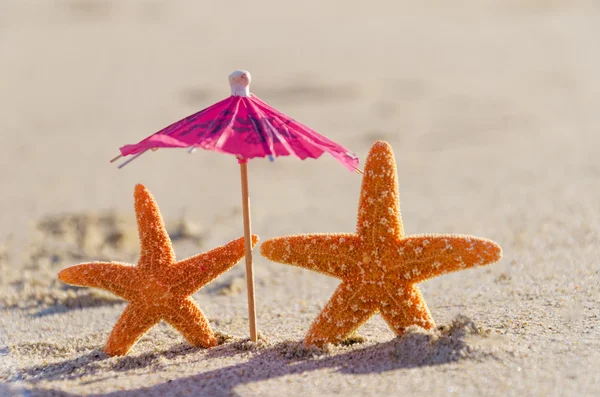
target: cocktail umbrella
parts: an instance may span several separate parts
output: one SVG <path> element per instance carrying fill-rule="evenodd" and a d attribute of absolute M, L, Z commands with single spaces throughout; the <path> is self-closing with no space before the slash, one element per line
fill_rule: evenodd
<path fill-rule="evenodd" d="M 249 92 L 249 85 L 252 77 L 248 71 L 234 71 L 229 77 L 231 88 L 231 96 L 207 108 L 189 116 L 159 131 L 136 144 L 126 145 L 120 148 L 120 155 L 110 161 L 113 162 L 124 156 L 132 156 L 118 167 L 121 168 L 147 151 L 162 148 L 189 148 L 191 153 L 196 147 L 236 156 L 240 165 L 244 227 L 246 246 L 246 273 L 251 340 L 257 341 L 252 262 L 250 207 L 248 187 L 247 166 L 248 159 L 259 157 L 268 157 L 271 161 L 275 157 L 293 155 L 303 160 L 307 158 L 319 158 L 325 151 L 350 170 L 359 172 L 357 155 L 271 107 Z"/>

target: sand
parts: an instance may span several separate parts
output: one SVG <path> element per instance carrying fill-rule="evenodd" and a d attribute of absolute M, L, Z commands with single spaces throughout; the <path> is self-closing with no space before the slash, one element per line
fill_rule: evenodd
<path fill-rule="evenodd" d="M 600 262 L 600 161 L 597 156 L 600 95 L 600 8 L 597 1 L 443 1 L 327 2 L 312 0 L 293 3 L 270 0 L 245 2 L 73 0 L 39 1 L 3 0 L 0 5 L 0 187 L 0 395 L 229 396 L 335 395 L 600 396 Z M 146 334 L 127 357 L 109 358 L 100 351 L 125 303 L 105 292 L 69 287 L 56 281 L 57 271 L 82 261 L 106 259 L 135 262 L 138 250 L 133 208 L 133 185 L 143 183 L 153 192 L 161 208 L 180 259 L 242 236 L 238 165 L 232 158 L 212 153 L 163 150 L 146 155 L 121 171 L 108 164 L 120 145 L 133 142 L 228 95 L 227 74 L 241 67 L 253 72 L 253 92 L 272 105 L 355 151 L 363 159 L 374 140 L 383 138 L 394 147 L 398 164 L 402 212 L 406 233 L 467 233 L 496 240 L 504 249 L 500 263 L 435 278 L 419 285 L 439 328 L 429 332 L 416 328 L 397 339 L 377 315 L 344 345 L 309 350 L 299 342 L 339 282 L 332 278 L 255 257 L 260 343 L 248 342 L 243 265 L 238 265 L 194 296 L 224 343 L 210 350 L 189 347 L 178 333 L 163 323 Z M 317 161 L 282 160 L 250 162 L 253 229 L 262 239 L 301 232 L 350 232 L 354 229 L 361 179 L 326 156 Z"/>

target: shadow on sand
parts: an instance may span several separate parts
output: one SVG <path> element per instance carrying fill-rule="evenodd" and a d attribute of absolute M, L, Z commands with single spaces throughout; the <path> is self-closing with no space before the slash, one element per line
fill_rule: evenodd
<path fill-rule="evenodd" d="M 191 395 L 207 395 L 219 397 L 237 396 L 234 389 L 238 386 L 289 375 L 298 374 L 329 368 L 343 374 L 360 374 L 381 373 L 402 369 L 440 365 L 465 359 L 478 359 L 493 358 L 493 354 L 474 349 L 466 343 L 466 337 L 474 332 L 467 327 L 438 331 L 436 335 L 429 333 L 410 333 L 387 342 L 361 348 L 356 345 L 345 349 L 341 348 L 334 353 L 329 353 L 308 349 L 298 342 L 284 342 L 264 348 L 257 348 L 244 352 L 239 342 L 220 346 L 206 352 L 207 359 L 250 353 L 250 358 L 245 362 L 204 372 L 188 377 L 170 380 L 164 383 L 133 390 L 119 391 L 97 395 L 118 397 L 135 396 L 162 396 L 169 395 L 176 391 L 184 390 Z M 116 360 L 103 369 L 119 371 L 149 366 L 152 372 L 160 371 L 164 364 L 157 364 L 158 357 L 166 354 L 167 357 L 184 354 L 192 349 L 180 349 L 134 357 L 124 357 Z M 79 376 L 69 371 L 81 364 L 81 357 L 76 359 L 56 364 L 57 368 L 39 367 L 26 369 L 25 373 L 29 375 L 31 384 L 44 380 L 73 379 Z M 29 389 L 30 396 L 72 396 L 72 394 L 57 390 Z M 95 357 L 86 364 L 91 368 L 76 372 L 87 375 L 98 372 L 99 361 L 107 358 L 102 356 Z"/>

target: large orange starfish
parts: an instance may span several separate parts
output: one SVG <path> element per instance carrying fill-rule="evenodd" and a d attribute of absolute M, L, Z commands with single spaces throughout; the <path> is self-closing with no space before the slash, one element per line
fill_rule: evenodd
<path fill-rule="evenodd" d="M 161 320 L 165 320 L 179 331 L 194 346 L 212 347 L 216 345 L 217 341 L 204 314 L 196 305 L 191 295 L 222 273 L 228 270 L 244 257 L 244 237 L 206 252 L 176 263 L 175 255 L 158 207 L 151 194 L 142 184 L 135 187 L 135 204 L 141 247 L 141 256 L 137 266 L 114 262 L 106 263 L 97 262 L 80 264 L 61 271 L 58 276 L 63 282 L 80 286 L 96 287 L 109 291 L 130 302 L 111 333 L 104 351 L 110 355 L 125 355 L 141 336 Z M 253 247 L 257 242 L 259 237 L 252 235 Z"/>
<path fill-rule="evenodd" d="M 337 343 L 355 331 L 378 311 L 398 336 L 410 325 L 418 325 L 429 330 L 435 325 L 427 306 L 416 284 L 430 278 L 446 273 L 471 267 L 493 263 L 501 258 L 501 248 L 490 240 L 464 235 L 424 235 L 404 236 L 399 204 L 399 196 L 395 161 L 392 149 L 386 142 L 378 141 L 372 147 L 366 162 L 360 200 L 357 230 L 356 234 L 310 234 L 280 237 L 265 241 L 261 247 L 261 254 L 274 261 L 293 265 L 317 271 L 343 280 L 324 309 L 314 322 L 305 339 L 306 344 L 322 345 L 326 343 Z"/>

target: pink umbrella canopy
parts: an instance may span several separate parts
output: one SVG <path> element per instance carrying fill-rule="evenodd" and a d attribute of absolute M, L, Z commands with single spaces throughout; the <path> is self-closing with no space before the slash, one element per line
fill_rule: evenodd
<path fill-rule="evenodd" d="M 236 71 L 229 76 L 232 93 L 230 97 L 170 125 L 136 144 L 126 145 L 120 148 L 121 156 L 135 155 L 136 157 L 150 149 L 165 148 L 201 148 L 218 152 L 232 154 L 241 159 L 250 159 L 258 157 L 273 157 L 293 155 L 303 160 L 307 158 L 318 158 L 326 151 L 352 172 L 358 169 L 358 158 L 354 153 L 271 107 L 249 91 L 249 86 L 251 79 L 250 73 L 246 71 Z"/>

